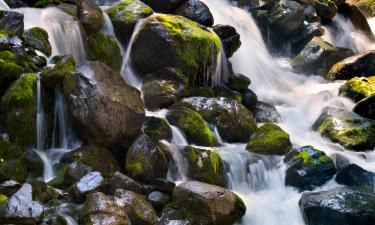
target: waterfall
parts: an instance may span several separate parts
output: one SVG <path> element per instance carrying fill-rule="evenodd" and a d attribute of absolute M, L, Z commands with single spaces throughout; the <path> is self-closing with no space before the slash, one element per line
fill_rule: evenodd
<path fill-rule="evenodd" d="M 335 46 L 343 47 L 352 49 L 355 52 L 362 52 L 368 50 L 375 49 L 374 43 L 363 33 L 355 29 L 355 28 L 351 21 L 347 19 L 343 16 L 338 14 L 333 19 L 332 25 L 324 27 L 325 32 L 323 39 L 328 42 Z"/>
<path fill-rule="evenodd" d="M 36 91 L 37 95 L 36 107 L 36 134 L 37 138 L 36 147 L 38 150 L 42 150 L 44 149 L 45 139 L 45 123 L 44 112 L 42 104 L 41 89 L 41 82 L 40 73 L 38 73 L 37 76 L 37 80 Z"/>
<path fill-rule="evenodd" d="M 4 0 L 0 0 L 0 10 L 10 10 L 10 8 Z"/>
<path fill-rule="evenodd" d="M 212 79 L 212 86 L 216 84 L 219 84 L 220 82 L 227 81 L 230 74 L 229 69 L 227 58 L 224 50 L 222 45 L 221 48 L 217 58 L 217 63 L 215 73 L 212 75 L 214 76 Z"/>
<path fill-rule="evenodd" d="M 85 64 L 86 60 L 86 54 L 82 38 L 80 24 L 74 18 L 61 10 L 55 7 L 50 7 L 45 9 L 29 8 L 23 8 L 15 9 L 15 11 L 19 12 L 24 14 L 24 22 L 25 30 L 29 29 L 33 27 L 40 27 L 44 29 L 48 32 L 49 38 L 50 43 L 52 47 L 52 56 L 59 55 L 68 55 L 73 56 L 75 60 L 77 65 Z"/>

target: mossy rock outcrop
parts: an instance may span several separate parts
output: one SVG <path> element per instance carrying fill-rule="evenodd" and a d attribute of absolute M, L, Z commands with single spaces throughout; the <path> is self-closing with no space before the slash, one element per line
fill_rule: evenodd
<path fill-rule="evenodd" d="M 375 121 L 375 92 L 374 94 L 358 102 L 353 109 L 354 112 L 364 117 Z"/>
<path fill-rule="evenodd" d="M 114 69 L 118 71 L 121 69 L 122 61 L 121 49 L 116 40 L 113 36 L 108 35 L 101 32 L 99 32 L 88 37 L 88 56 L 89 60 L 96 61 L 101 61 L 112 67 Z"/>
<path fill-rule="evenodd" d="M 328 0 L 314 0 L 314 4 L 316 11 L 317 15 L 323 20 L 331 20 L 337 13 L 338 9 L 334 1 Z"/>
<path fill-rule="evenodd" d="M 220 39 L 206 28 L 195 22 L 181 16 L 168 15 L 164 14 L 154 14 L 145 19 L 133 43 L 131 55 L 133 67 L 138 74 L 143 77 L 148 74 L 158 71 L 163 68 L 168 67 L 174 67 L 179 70 L 183 74 L 188 77 L 191 84 L 210 84 L 215 79 L 211 76 L 216 68 L 217 57 L 221 48 Z"/>
<path fill-rule="evenodd" d="M 225 98 L 190 97 L 184 99 L 172 106 L 172 108 L 177 108 L 186 107 L 196 111 L 209 123 L 215 125 L 218 129 L 218 131 L 223 140 L 230 142 L 246 142 L 250 136 L 252 134 L 256 131 L 257 127 L 255 120 L 251 113 L 240 103 L 238 101 Z"/>
<path fill-rule="evenodd" d="M 130 39 L 132 35 L 134 28 L 138 21 L 149 16 L 153 13 L 152 9 L 139 0 L 125 0 L 118 4 L 107 9 L 106 11 L 111 20 L 116 34 L 122 42 L 126 44 Z"/>
<path fill-rule="evenodd" d="M 22 145 L 29 146 L 33 146 L 36 140 L 35 136 L 36 126 L 36 84 L 37 78 L 35 74 L 25 74 L 12 84 L 5 94 L 2 98 L 2 108 L 5 113 L 5 128 L 10 137 L 11 141 Z"/>
<path fill-rule="evenodd" d="M 356 102 L 360 101 L 361 100 L 374 94 L 375 94 L 375 76 L 373 76 L 368 78 L 360 77 L 355 77 L 348 81 L 343 85 L 340 87 L 339 92 L 340 95 L 347 97 L 351 99 Z"/>
<path fill-rule="evenodd" d="M 142 127 L 142 131 L 146 134 L 153 140 L 157 142 L 158 141 L 163 139 L 169 141 L 171 141 L 172 137 L 172 131 L 166 120 L 162 118 L 156 117 L 146 117 Z"/>
<path fill-rule="evenodd" d="M 182 153 L 185 157 L 187 161 L 188 167 L 188 177 L 195 180 L 211 184 L 220 186 L 224 186 L 224 179 L 223 162 L 219 154 L 214 151 L 206 150 L 188 146 L 183 149 Z"/>
<path fill-rule="evenodd" d="M 246 147 L 250 152 L 261 154 L 270 155 L 283 155 L 291 149 L 292 145 L 290 141 L 288 133 L 281 129 L 278 125 L 271 123 L 266 123 L 258 129 L 255 133 L 250 136 L 250 139 Z"/>
<path fill-rule="evenodd" d="M 234 27 L 227 25 L 223 25 L 219 24 L 214 26 L 213 29 L 218 36 L 220 37 L 225 53 L 225 54 L 228 58 L 232 57 L 234 53 L 238 50 L 241 45 L 240 35 L 238 33 Z"/>
<path fill-rule="evenodd" d="M 170 110 L 167 115 L 167 119 L 171 124 L 176 126 L 180 128 L 186 135 L 189 142 L 197 145 L 206 146 L 216 146 L 218 145 L 217 141 L 209 127 L 200 114 L 186 107 L 179 108 L 175 107 Z"/>
<path fill-rule="evenodd" d="M 127 171 L 132 178 L 138 181 L 149 182 L 160 178 L 165 179 L 167 175 L 168 169 L 168 164 L 169 158 L 168 153 L 164 146 L 157 142 L 155 142 L 145 134 L 143 134 L 137 138 L 128 150 L 126 158 L 126 167 Z"/>
<path fill-rule="evenodd" d="M 295 149 L 288 153 L 284 160 L 289 166 L 286 172 L 286 176 L 285 181 L 286 185 L 288 185 L 296 187 L 300 190 L 311 190 L 322 185 L 329 180 L 335 175 L 336 171 L 335 165 L 332 159 L 327 156 L 324 152 L 318 150 L 311 146 L 306 146 L 298 149 Z"/>
<path fill-rule="evenodd" d="M 323 137 L 327 137 L 332 141 L 340 144 L 345 148 L 357 151 L 363 151 L 373 149 L 375 146 L 375 139 L 373 138 L 375 135 L 375 121 L 368 119 L 362 117 L 352 112 L 343 109 L 328 107 L 323 112 L 314 124 L 313 129 L 319 132 Z"/>
<path fill-rule="evenodd" d="M 21 183 L 25 181 L 28 175 L 29 170 L 28 169 L 28 162 L 25 156 L 25 149 L 18 144 L 11 143 L 0 138 L 0 180 L 4 181 L 5 180 L 14 180 Z"/>
<path fill-rule="evenodd" d="M 50 44 L 48 39 L 49 37 L 47 31 L 39 27 L 35 27 L 25 31 L 25 32 L 23 36 L 25 41 L 25 45 L 39 51 L 43 53 L 47 56 L 51 55 L 52 48 Z"/>
<path fill-rule="evenodd" d="M 42 71 L 41 76 L 41 81 L 43 89 L 49 92 L 53 91 L 56 87 L 63 87 L 64 85 L 64 80 L 65 76 L 71 75 L 75 72 L 76 68 L 74 58 L 67 56 L 60 56 L 62 57 L 57 57 L 55 64 L 52 68 L 48 68 Z M 48 97 L 44 99 L 48 100 Z"/>
<path fill-rule="evenodd" d="M 0 95 L 3 95 L 8 88 L 12 83 L 14 81 L 18 79 L 24 70 L 21 66 L 17 65 L 16 59 L 14 55 L 9 51 L 1 51 L 0 54 Z"/>

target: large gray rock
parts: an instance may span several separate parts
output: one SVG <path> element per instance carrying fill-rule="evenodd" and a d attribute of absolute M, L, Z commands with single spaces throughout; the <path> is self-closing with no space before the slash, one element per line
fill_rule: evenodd
<path fill-rule="evenodd" d="M 214 23 L 214 19 L 207 5 L 199 0 L 188 0 L 180 5 L 174 12 L 174 14 L 180 15 L 199 23 L 204 26 L 211 27 Z"/>
<path fill-rule="evenodd" d="M 19 36 L 22 35 L 22 34 L 24 30 L 24 22 L 23 24 L 24 19 L 24 15 L 20 13 L 12 11 L 4 11 L 0 10 L 0 25 L 1 29 L 12 33 L 15 35 Z"/>
<path fill-rule="evenodd" d="M 88 62 L 91 69 L 86 75 L 81 74 L 66 76 L 64 82 L 64 90 L 66 94 L 69 107 L 77 132 L 86 140 L 90 143 L 113 147 L 125 147 L 130 146 L 131 142 L 137 137 L 140 132 L 145 115 L 144 106 L 138 90 L 126 84 L 119 73 L 115 71 L 105 64 L 100 62 Z"/>
<path fill-rule="evenodd" d="M 99 31 L 103 25 L 104 23 L 104 18 L 101 10 L 99 6 L 95 4 L 92 0 L 79 0 L 77 10 L 78 10 L 78 14 L 80 21 L 87 33 L 95 33 Z"/>

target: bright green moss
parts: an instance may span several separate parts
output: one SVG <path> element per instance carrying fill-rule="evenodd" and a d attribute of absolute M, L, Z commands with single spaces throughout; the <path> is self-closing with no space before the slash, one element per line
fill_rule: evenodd
<path fill-rule="evenodd" d="M 38 27 L 34 27 L 26 31 L 25 32 L 23 36 L 25 40 L 25 45 L 39 51 L 43 52 L 46 56 L 50 56 L 52 48 L 50 44 L 48 39 L 49 37 L 47 32 L 43 29 Z"/>
<path fill-rule="evenodd" d="M 34 106 L 35 99 L 34 90 L 35 85 L 36 81 L 36 77 L 35 74 L 25 74 L 17 81 L 11 86 L 3 97 L 2 100 L 2 104 L 6 105 L 8 107 L 14 105 Z"/>
<path fill-rule="evenodd" d="M 340 87 L 339 91 L 340 95 L 342 95 L 351 99 L 357 102 L 365 98 L 370 96 L 375 93 L 375 76 L 368 78 L 360 77 L 356 77 L 348 81 L 342 86 Z"/>
<path fill-rule="evenodd" d="M 246 148 L 250 151 L 255 153 L 264 154 L 273 154 L 282 155 L 288 152 L 291 148 L 291 144 L 288 133 L 284 132 L 278 125 L 271 123 L 266 123 L 257 130 L 251 137 Z"/>
<path fill-rule="evenodd" d="M 144 175 L 147 170 L 148 172 L 147 164 L 148 166 L 147 159 L 142 155 L 138 155 L 137 158 L 131 160 L 127 160 L 126 163 L 126 167 L 131 177 L 135 177 L 142 176 Z"/>
<path fill-rule="evenodd" d="M 0 204 L 8 200 L 8 197 L 6 195 L 0 194 Z"/>
<path fill-rule="evenodd" d="M 296 161 L 302 159 L 303 165 L 308 168 L 312 169 L 316 167 L 323 166 L 328 163 L 330 165 L 334 163 L 332 161 L 324 152 L 317 150 L 311 146 L 306 146 L 297 150 L 293 150 L 293 155 L 294 155 L 293 159 Z"/>
<path fill-rule="evenodd" d="M 145 17 L 149 15 L 153 12 L 151 8 L 143 3 L 137 0 L 124 0 L 119 4 L 108 9 L 107 13 L 111 19 L 119 20 L 124 21 L 128 23 L 136 23 L 140 17 Z"/>

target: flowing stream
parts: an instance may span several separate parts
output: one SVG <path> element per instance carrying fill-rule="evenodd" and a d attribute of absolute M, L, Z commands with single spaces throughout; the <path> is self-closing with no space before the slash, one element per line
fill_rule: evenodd
<path fill-rule="evenodd" d="M 4 0 L 0 0 L 0 10 L 10 10 L 9 6 L 8 6 Z"/>

